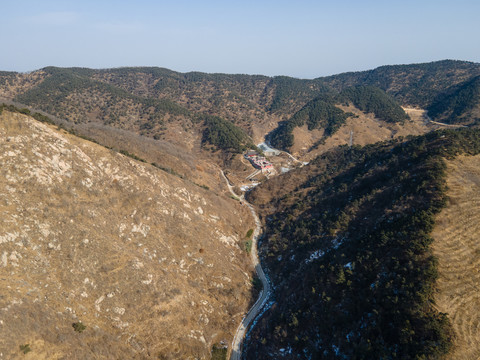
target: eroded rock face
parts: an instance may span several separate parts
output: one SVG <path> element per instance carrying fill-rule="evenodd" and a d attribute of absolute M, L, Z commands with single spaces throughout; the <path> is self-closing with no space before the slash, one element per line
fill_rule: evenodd
<path fill-rule="evenodd" d="M 155 168 L 37 122 L 23 115 L 4 112 L 0 117 L 0 214 L 0 358 L 10 358 L 23 355 L 18 346 L 30 343 L 31 352 L 26 355 L 36 358 L 90 358 L 209 358 L 209 349 L 213 343 L 223 339 L 230 340 L 241 313 L 246 310 L 250 296 L 251 270 L 248 266 L 248 258 L 241 249 L 240 241 L 252 222 L 246 210 L 233 200 L 223 198 Z M 82 333 L 74 331 L 72 323 L 80 321 L 88 327 Z"/>

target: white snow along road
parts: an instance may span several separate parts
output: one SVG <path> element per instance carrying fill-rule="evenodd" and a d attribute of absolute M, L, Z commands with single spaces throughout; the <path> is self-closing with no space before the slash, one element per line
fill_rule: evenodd
<path fill-rule="evenodd" d="M 244 196 L 238 196 L 234 191 L 223 171 L 220 172 L 227 183 L 229 190 L 235 198 L 239 198 L 242 203 L 249 208 L 255 221 L 256 226 L 252 238 L 251 258 L 257 274 L 263 286 L 258 299 L 242 320 L 237 330 L 233 339 L 230 355 L 230 360 L 240 360 L 242 353 L 242 343 L 250 325 L 266 304 L 271 294 L 271 286 L 262 268 L 258 257 L 257 248 L 257 242 L 261 233 L 261 222 L 253 206 L 244 199 Z"/>

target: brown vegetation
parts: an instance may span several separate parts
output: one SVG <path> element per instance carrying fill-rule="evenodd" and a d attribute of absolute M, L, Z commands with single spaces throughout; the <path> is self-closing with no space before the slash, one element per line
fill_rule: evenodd
<path fill-rule="evenodd" d="M 435 240 L 433 244 L 434 251 L 439 261 L 439 268 L 438 291 L 435 298 L 438 310 L 448 313 L 456 336 L 455 347 L 448 359 L 463 360 L 480 359 L 480 244 L 478 240 L 480 219 L 480 156 L 476 156 L 460 156 L 456 159 L 448 162 L 448 174 L 447 183 L 449 189 L 447 193 L 449 197 L 448 206 L 438 215 L 433 235 Z"/>
<path fill-rule="evenodd" d="M 251 269 L 248 256 L 242 247 L 245 232 L 253 226 L 249 213 L 235 201 L 218 195 L 148 164 L 139 162 L 113 151 L 36 121 L 24 115 L 4 111 L 0 118 L 0 155 L 2 166 L 0 181 L 0 303 L 0 352 L 7 358 L 55 359 L 116 358 L 209 359 L 211 346 L 222 340 L 229 342 L 242 314 L 246 311 L 251 294 Z M 73 326 L 81 322 L 87 327 L 80 333 Z M 30 350 L 25 356 L 20 348 L 26 344 Z"/>

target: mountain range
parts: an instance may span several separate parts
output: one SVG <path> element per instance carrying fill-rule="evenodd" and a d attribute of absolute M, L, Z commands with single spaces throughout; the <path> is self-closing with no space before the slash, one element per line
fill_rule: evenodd
<path fill-rule="evenodd" d="M 255 221 L 244 201 L 251 202 L 262 220 L 263 236 L 258 245 L 260 260 L 274 288 L 267 306 L 251 328 L 243 344 L 243 359 L 408 359 L 470 359 L 480 356 L 479 316 L 475 313 L 478 257 L 476 196 L 480 177 L 480 130 L 480 63 L 446 60 L 422 64 L 383 66 L 372 70 L 308 79 L 278 76 L 183 73 L 152 67 L 101 69 L 47 67 L 30 73 L 0 72 L 0 137 L 2 165 L 0 204 L 3 214 L 0 227 L 0 358 L 96 358 L 225 359 L 235 331 L 249 307 L 254 304 L 262 287 L 250 261 Z M 271 162 L 273 171 L 256 170 L 244 156 L 251 149 Z M 470 270 L 454 273 L 448 263 Z"/>

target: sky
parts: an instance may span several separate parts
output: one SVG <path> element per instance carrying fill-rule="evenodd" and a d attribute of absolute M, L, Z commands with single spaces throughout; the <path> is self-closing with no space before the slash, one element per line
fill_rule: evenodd
<path fill-rule="evenodd" d="M 49 66 L 103 68 L 130 66 L 158 66 L 181 72 L 198 71 L 213 73 L 232 73 L 293 76 L 300 78 L 312 78 L 350 71 L 368 70 L 383 65 L 403 64 L 452 59 L 480 62 L 480 48 L 478 38 L 480 34 L 480 1 L 476 0 L 381 0 L 255 0 L 222 0 L 164 0 L 76 0 L 3 0 L 1 5 L 0 32 L 0 70 L 26 72 Z"/>

